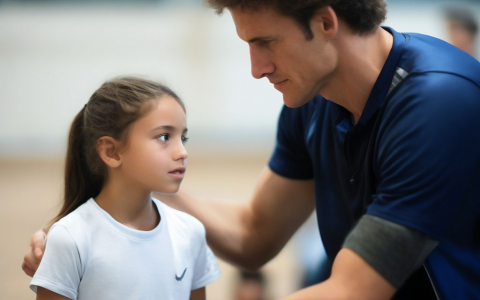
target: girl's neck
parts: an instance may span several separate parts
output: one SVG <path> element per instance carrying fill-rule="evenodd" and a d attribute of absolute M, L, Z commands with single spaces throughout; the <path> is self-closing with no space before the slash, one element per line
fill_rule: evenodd
<path fill-rule="evenodd" d="M 126 226 L 135 229 L 145 231 L 153 230 L 160 223 L 160 216 L 151 198 L 151 191 L 146 191 L 140 188 L 135 188 L 121 180 L 109 179 L 106 183 L 99 194 L 95 199 L 96 203 L 117 221 Z"/>

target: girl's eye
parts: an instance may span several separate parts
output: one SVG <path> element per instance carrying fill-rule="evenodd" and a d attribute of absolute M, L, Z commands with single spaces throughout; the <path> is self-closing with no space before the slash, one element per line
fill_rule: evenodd
<path fill-rule="evenodd" d="M 185 144 L 188 140 L 190 138 L 183 136 L 182 137 L 182 143 Z"/>
<path fill-rule="evenodd" d="M 168 134 L 164 134 L 160 136 L 157 138 L 157 139 L 163 142 L 167 142 L 169 140 L 169 136 Z"/>

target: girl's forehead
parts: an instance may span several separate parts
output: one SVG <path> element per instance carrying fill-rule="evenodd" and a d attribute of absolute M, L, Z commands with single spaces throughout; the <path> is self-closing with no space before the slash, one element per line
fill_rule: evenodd
<path fill-rule="evenodd" d="M 182 127 L 182 128 L 186 127 L 186 116 L 185 112 L 183 108 L 173 97 L 169 96 L 165 96 L 155 101 L 154 105 L 152 105 L 149 111 L 142 117 L 135 122 L 140 126 L 152 127 L 153 128 L 163 125 L 165 126 Z"/>

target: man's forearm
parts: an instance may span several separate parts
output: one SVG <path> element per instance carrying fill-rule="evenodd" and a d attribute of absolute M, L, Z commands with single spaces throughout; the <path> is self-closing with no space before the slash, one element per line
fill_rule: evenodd
<path fill-rule="evenodd" d="M 255 242 L 259 240 L 255 235 L 256 231 L 251 228 L 251 221 L 250 210 L 247 203 L 228 203 L 220 201 L 198 199 L 183 192 L 179 192 L 174 195 L 155 195 L 168 205 L 174 208 L 185 212 L 195 217 L 203 223 L 207 232 L 207 240 L 209 245 L 216 255 L 229 262 L 247 269 L 255 269 L 257 265 L 261 265 L 266 262 L 259 261 L 260 255 L 264 250 L 261 247 L 261 243 Z"/>
<path fill-rule="evenodd" d="M 332 268 L 332 274 L 330 278 L 324 282 L 299 291 L 282 300 L 284 300 L 373 300 L 386 300 L 391 298 L 394 294 L 396 289 L 364 260 L 354 252 L 347 248 L 343 248 L 339 253 L 336 258 Z"/>
<path fill-rule="evenodd" d="M 255 191 L 251 199 L 243 203 L 232 203 L 209 201 L 202 201 L 181 192 L 170 196 L 158 195 L 165 203 L 194 216 L 203 223 L 207 231 L 207 240 L 216 254 L 228 261 L 247 269 L 257 269 L 274 257 L 284 246 L 297 229 L 301 226 L 314 209 L 314 180 L 295 180 L 281 177 L 266 167 L 261 175 Z"/>
<path fill-rule="evenodd" d="M 348 299 L 347 295 L 343 289 L 333 282 L 327 279 L 325 282 L 308 287 L 301 290 L 281 300 L 344 300 Z"/>

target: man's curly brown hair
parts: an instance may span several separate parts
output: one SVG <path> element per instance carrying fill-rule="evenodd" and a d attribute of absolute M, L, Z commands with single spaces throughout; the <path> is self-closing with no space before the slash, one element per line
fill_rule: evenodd
<path fill-rule="evenodd" d="M 221 14 L 225 8 L 232 8 L 239 7 L 243 9 L 247 9 L 256 10 L 262 7 L 272 7 L 277 10 L 283 15 L 291 17 L 297 21 L 304 30 L 306 38 L 309 40 L 313 38 L 313 33 L 310 27 L 310 21 L 317 9 L 326 6 L 331 6 L 339 18 L 346 22 L 354 32 L 360 35 L 367 35 L 374 32 L 379 25 L 385 20 L 387 10 L 385 0 L 204 0 L 207 5 L 215 9 L 218 14 Z"/>

